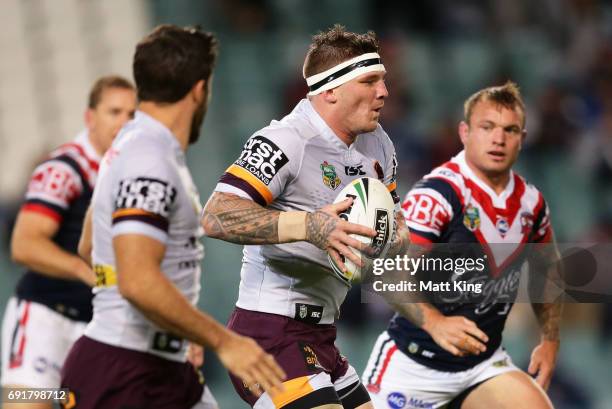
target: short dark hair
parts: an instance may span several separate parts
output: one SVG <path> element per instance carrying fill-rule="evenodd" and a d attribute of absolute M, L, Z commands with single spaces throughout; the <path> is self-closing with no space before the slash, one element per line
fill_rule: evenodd
<path fill-rule="evenodd" d="M 476 92 L 467 99 L 464 104 L 464 120 L 469 124 L 473 110 L 477 103 L 481 101 L 489 101 L 493 103 L 504 107 L 511 110 L 515 110 L 519 109 L 522 116 L 522 126 L 524 129 L 526 122 L 526 116 L 525 107 L 519 88 L 515 82 L 507 81 L 504 85 L 500 86 L 487 87 Z"/>
<path fill-rule="evenodd" d="M 173 25 L 160 25 L 137 44 L 133 64 L 133 72 L 139 100 L 144 101 L 173 103 L 183 98 L 198 81 L 203 80 L 208 81 L 213 70 L 217 56 L 218 43 L 214 35 L 208 32 L 201 31 L 198 27 L 180 27 Z"/>
<path fill-rule="evenodd" d="M 109 75 L 98 78 L 92 87 L 89 93 L 88 102 L 88 108 L 95 109 L 100 102 L 102 97 L 103 92 L 107 89 L 114 88 L 118 88 L 125 89 L 134 90 L 134 85 L 128 80 L 123 77 L 116 75 Z"/>
<path fill-rule="evenodd" d="M 314 36 L 306 56 L 303 69 L 303 76 L 308 77 L 320 73 L 342 62 L 366 53 L 379 52 L 379 46 L 378 41 L 374 32 L 370 31 L 364 34 L 360 34 L 347 31 L 345 27 L 338 24 L 336 24 L 325 32 L 320 32 Z"/>

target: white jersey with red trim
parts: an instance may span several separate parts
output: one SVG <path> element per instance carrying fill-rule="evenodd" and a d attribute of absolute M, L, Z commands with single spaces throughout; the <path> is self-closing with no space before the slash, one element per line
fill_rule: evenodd
<path fill-rule="evenodd" d="M 113 237 L 125 234 L 135 234 L 147 236 L 164 244 L 166 249 L 161 265 L 162 272 L 191 303 L 196 304 L 200 289 L 200 265 L 204 252 L 200 239 L 202 235 L 199 219 L 201 208 L 199 196 L 187 166 L 184 153 L 177 140 L 165 126 L 144 112 L 137 112 L 135 119 L 124 126 L 102 161 L 99 178 L 92 201 L 93 216 L 93 262 L 98 280 L 93 301 L 94 315 L 84 334 L 91 338 L 112 345 L 146 352 L 174 360 L 183 361 L 187 342 L 161 330 L 120 294 L 117 287 L 116 266 L 113 248 Z"/>
<path fill-rule="evenodd" d="M 488 283 L 479 302 L 456 300 L 452 302 L 441 302 L 435 305 L 446 315 L 462 315 L 475 322 L 488 336 L 487 351 L 477 356 L 456 357 L 439 347 L 427 333 L 398 315 L 392 319 L 388 331 L 391 337 L 401 350 L 419 363 L 439 370 L 452 372 L 466 370 L 475 366 L 487 359 L 499 348 L 506 319 L 516 296 L 522 268 L 530 249 L 526 247 L 526 243 L 546 243 L 552 241 L 553 234 L 547 205 L 539 190 L 512 171 L 506 188 L 499 195 L 475 175 L 466 162 L 465 153 L 461 152 L 450 161 L 436 168 L 415 185 L 408 193 L 402 207 L 412 242 L 417 244 L 444 243 L 454 244 L 452 250 L 477 252 L 486 260 L 484 271 L 463 274 L 462 279 Z M 456 255 L 460 257 L 473 257 L 472 253 Z M 461 246 L 471 243 L 478 246 Z"/>
<path fill-rule="evenodd" d="M 241 155 L 227 170 L 216 187 L 216 191 L 230 193 L 249 199 L 269 208 L 284 211 L 313 211 L 332 202 L 340 191 L 354 179 L 365 176 L 380 179 L 395 196 L 397 164 L 393 144 L 380 125 L 372 132 L 359 135 L 354 143 L 348 146 L 340 140 L 319 115 L 308 100 L 302 100 L 289 115 L 256 132 L 245 144 Z M 244 309 L 282 315 L 310 323 L 330 324 L 334 322 L 349 287 L 331 272 L 326 253 L 306 241 L 286 244 L 245 246 L 237 306 Z"/>

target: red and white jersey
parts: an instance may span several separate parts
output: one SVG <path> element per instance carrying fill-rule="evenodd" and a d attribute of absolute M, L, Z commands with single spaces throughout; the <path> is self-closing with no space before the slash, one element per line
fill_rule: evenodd
<path fill-rule="evenodd" d="M 550 242 L 553 237 L 548 208 L 543 196 L 534 185 L 530 184 L 517 174 L 511 171 L 510 179 L 504 190 L 499 195 L 474 174 L 465 161 L 465 155 L 463 151 L 448 162 L 436 168 L 415 185 L 408 193 L 402 205 L 403 214 L 411 233 L 411 240 L 415 243 L 481 243 L 494 257 L 495 265 L 500 268 L 511 260 L 525 243 L 539 243 Z M 503 246 L 488 246 L 495 243 L 506 244 Z"/>
<path fill-rule="evenodd" d="M 90 141 L 87 130 L 80 133 L 74 140 L 61 146 L 50 153 L 41 164 L 36 167 L 32 174 L 21 210 L 23 212 L 34 212 L 55 220 L 58 224 L 58 230 L 52 239 L 57 245 L 67 252 L 76 253 L 85 214 L 90 202 L 97 176 L 100 157 Z M 90 320 L 92 315 L 91 300 L 91 289 L 85 284 L 79 281 L 58 279 L 30 270 L 22 276 L 17 286 L 17 296 L 21 299 L 40 303 L 71 319 L 86 322 Z"/>
<path fill-rule="evenodd" d="M 23 207 L 24 210 L 37 212 L 46 215 L 61 223 L 75 200 L 84 193 L 88 193 L 86 200 L 88 202 L 97 178 L 100 156 L 89 140 L 88 134 L 85 129 L 72 141 L 63 145 L 51 152 L 46 160 L 36 167 L 29 182 L 26 194 L 26 201 Z"/>
<path fill-rule="evenodd" d="M 411 242 L 418 244 L 448 243 L 457 257 L 473 257 L 473 252 L 487 260 L 484 270 L 461 274 L 462 279 L 487 283 L 482 295 L 476 302 L 463 293 L 464 298 L 446 298 L 442 293 L 434 302 L 444 315 L 464 316 L 473 321 L 489 338 L 486 352 L 479 355 L 456 357 L 439 347 L 427 333 L 399 315 L 393 318 L 388 329 L 388 333 L 401 350 L 418 362 L 434 369 L 453 372 L 466 370 L 474 367 L 490 357 L 500 347 L 506 318 L 516 297 L 522 269 L 530 251 L 526 243 L 551 243 L 553 235 L 548 208 L 542 194 L 534 187 L 513 171 L 505 188 L 499 195 L 475 175 L 466 162 L 463 151 L 448 162 L 436 168 L 417 183 L 408 193 L 402 206 L 403 214 L 410 231 Z M 436 252 L 436 246 L 432 246 L 432 252 Z M 452 281 L 452 272 L 447 279 Z"/>

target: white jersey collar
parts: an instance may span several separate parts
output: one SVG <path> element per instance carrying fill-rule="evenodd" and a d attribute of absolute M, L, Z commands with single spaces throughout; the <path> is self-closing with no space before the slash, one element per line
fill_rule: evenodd
<path fill-rule="evenodd" d="M 509 181 L 503 191 L 499 195 L 479 177 L 474 173 L 467 163 L 465 157 L 465 151 L 463 150 L 450 160 L 459 166 L 461 174 L 470 179 L 486 193 L 491 199 L 495 208 L 506 209 L 506 201 L 514 191 L 515 184 L 514 179 L 514 174 L 512 170 L 510 172 L 510 176 Z"/>
<path fill-rule="evenodd" d="M 159 133 L 159 135 L 169 140 L 175 149 L 182 152 L 181 146 L 178 140 L 168 127 L 150 115 L 144 112 L 138 110 L 136 111 L 134 121 L 144 123 L 146 127 L 151 128 Z"/>

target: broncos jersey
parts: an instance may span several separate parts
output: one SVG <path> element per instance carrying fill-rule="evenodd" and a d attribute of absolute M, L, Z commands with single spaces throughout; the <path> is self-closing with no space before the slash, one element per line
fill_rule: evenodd
<path fill-rule="evenodd" d="M 216 191 L 230 193 L 252 200 L 266 208 L 284 211 L 313 211 L 333 202 L 339 192 L 354 179 L 365 176 L 380 179 L 395 197 L 397 163 L 392 142 L 379 125 L 373 132 L 361 134 L 349 147 L 340 140 L 319 115 L 308 100 L 302 100 L 289 115 L 255 133 L 245 144 L 239 158 L 227 170 L 218 183 Z M 244 309 L 281 315 L 316 324 L 332 324 L 339 315 L 339 308 L 345 297 L 349 287 L 332 273 L 326 252 L 307 242 L 297 242 L 275 245 L 245 245 L 237 306 Z"/>
<path fill-rule="evenodd" d="M 20 211 L 39 213 L 54 220 L 59 224 L 59 228 L 52 241 L 65 251 L 76 254 L 84 217 L 90 202 L 98 171 L 100 156 L 90 142 L 87 131 L 82 131 L 75 140 L 56 149 L 34 170 L 27 189 L 25 201 Z M 19 298 L 39 303 L 73 320 L 85 322 L 89 321 L 92 315 L 91 298 L 91 288 L 81 282 L 50 277 L 29 269 L 18 283 L 16 293 Z"/>
<path fill-rule="evenodd" d="M 430 243 L 450 243 L 455 248 L 478 249 L 475 253 L 468 256 L 486 259 L 486 269 L 464 274 L 461 279 L 494 282 L 495 286 L 485 286 L 484 293 L 478 302 L 438 300 L 433 301 L 443 314 L 464 316 L 473 321 L 489 338 L 486 352 L 476 356 L 456 357 L 439 347 L 427 333 L 397 314 L 391 321 L 388 332 L 401 350 L 417 362 L 442 371 L 461 371 L 471 368 L 490 357 L 499 348 L 506 319 L 516 296 L 519 280 L 528 252 L 526 243 L 550 243 L 553 235 L 546 203 L 541 193 L 517 174 L 512 172 L 507 186 L 499 195 L 476 176 L 466 163 L 465 153 L 461 152 L 450 161 L 435 169 L 415 185 L 407 194 L 402 209 L 413 243 L 426 245 Z M 496 288 L 495 293 L 486 294 L 492 288 Z M 460 246 L 471 243 L 477 246 Z"/>
<path fill-rule="evenodd" d="M 183 361 L 187 342 L 161 330 L 120 294 L 117 284 L 116 262 L 113 247 L 113 238 L 125 234 L 135 234 L 149 237 L 165 244 L 165 253 L 160 268 L 163 273 L 191 303 L 196 304 L 200 288 L 200 266 L 204 250 L 199 240 L 203 233 L 199 223 L 201 208 L 198 192 L 187 167 L 184 153 L 177 140 L 165 126 L 144 112 L 137 112 L 135 119 L 125 125 L 102 160 L 99 178 L 92 201 L 93 245 L 93 263 L 97 278 L 93 302 L 93 318 L 86 329 L 85 335 L 97 341 L 124 348 L 146 352 L 172 360 Z"/>

